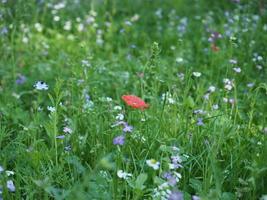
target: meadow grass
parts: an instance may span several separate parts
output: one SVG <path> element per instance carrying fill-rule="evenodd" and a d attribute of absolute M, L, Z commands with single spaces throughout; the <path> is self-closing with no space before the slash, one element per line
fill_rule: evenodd
<path fill-rule="evenodd" d="M 267 81 L 266 71 L 267 41 L 267 3 L 263 0 L 223 0 L 219 1 L 207 0 L 64 0 L 60 1 L 48 0 L 0 0 L 0 149 L 0 199 L 70 199 L 85 200 L 132 199 L 179 200 L 183 199 L 224 200 L 242 199 L 246 200 L 267 199 Z M 122 95 L 134 95 L 140 97 L 150 107 L 146 108 L 134 108 L 122 99 Z"/>

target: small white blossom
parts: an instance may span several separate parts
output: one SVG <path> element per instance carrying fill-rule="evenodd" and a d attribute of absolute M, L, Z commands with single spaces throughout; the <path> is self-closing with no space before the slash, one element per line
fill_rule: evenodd
<path fill-rule="evenodd" d="M 35 28 L 38 32 L 42 32 L 43 28 L 41 24 L 39 23 L 35 23 L 34 28 L 35 26 Z"/>
<path fill-rule="evenodd" d="M 160 163 L 154 159 L 149 159 L 151 160 L 146 160 L 146 162 L 148 166 L 153 168 L 154 170 L 158 170 L 160 166 Z"/>
<path fill-rule="evenodd" d="M 120 113 L 116 116 L 116 120 L 118 120 L 122 121 L 124 119 L 124 115 L 121 113 Z"/>
<path fill-rule="evenodd" d="M 193 76 L 198 77 L 200 77 L 202 75 L 201 72 L 193 72 Z"/>
<path fill-rule="evenodd" d="M 213 106 L 212 104 L 212 109 L 214 110 L 218 110 L 219 107 L 218 104 L 214 104 Z"/>
<path fill-rule="evenodd" d="M 114 106 L 114 110 L 122 110 L 122 107 L 120 106 Z"/>
<path fill-rule="evenodd" d="M 58 16 L 54 16 L 53 19 L 54 21 L 58 22 L 60 19 L 60 17 Z"/>
<path fill-rule="evenodd" d="M 69 31 L 71 30 L 72 25 L 71 21 L 66 21 L 63 28 L 64 30 Z"/>
<path fill-rule="evenodd" d="M 240 73 L 241 72 L 241 68 L 240 67 L 236 67 L 232 69 L 237 73 Z"/>
<path fill-rule="evenodd" d="M 35 83 L 34 86 L 37 90 L 48 90 L 48 86 L 45 82 L 41 81 L 39 81 Z"/>
<path fill-rule="evenodd" d="M 51 112 L 55 112 L 56 111 L 55 107 L 51 106 L 47 106 L 47 110 Z"/>
<path fill-rule="evenodd" d="M 122 170 L 118 170 L 117 172 L 117 176 L 120 178 L 125 179 L 129 179 L 127 178 L 132 177 L 132 174 L 125 172 Z"/>
<path fill-rule="evenodd" d="M 7 171 L 5 171 L 7 176 L 11 176 L 15 174 L 13 171 L 5 170 Z"/>
<path fill-rule="evenodd" d="M 208 92 L 212 93 L 215 92 L 216 88 L 215 86 L 211 86 L 208 88 Z"/>

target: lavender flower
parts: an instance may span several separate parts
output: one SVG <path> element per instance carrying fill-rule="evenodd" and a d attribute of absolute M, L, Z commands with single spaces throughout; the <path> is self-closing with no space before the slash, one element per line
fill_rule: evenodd
<path fill-rule="evenodd" d="M 120 145 L 120 146 L 124 145 L 125 141 L 125 136 L 123 135 L 122 135 L 115 137 L 113 140 L 113 144 L 116 145 Z"/>
<path fill-rule="evenodd" d="M 199 126 L 203 126 L 204 125 L 203 120 L 202 118 L 198 118 L 197 121 L 197 125 Z"/>
<path fill-rule="evenodd" d="M 184 198 L 183 197 L 183 193 L 182 193 L 178 191 L 172 191 L 168 199 L 169 200 L 183 200 Z"/>
<path fill-rule="evenodd" d="M 60 135 L 55 137 L 58 139 L 64 139 L 65 137 L 65 135 Z"/>
<path fill-rule="evenodd" d="M 126 132 L 124 133 L 128 132 L 132 132 L 133 130 L 133 126 L 131 126 L 127 124 L 125 124 L 123 130 L 123 132 Z"/>
<path fill-rule="evenodd" d="M 24 83 L 25 83 L 26 79 L 26 77 L 22 75 L 19 75 L 17 79 L 16 80 L 16 84 L 21 85 Z"/>
<path fill-rule="evenodd" d="M 11 192 L 15 192 L 15 186 L 12 180 L 8 180 L 6 184 L 7 185 L 7 189 Z"/>

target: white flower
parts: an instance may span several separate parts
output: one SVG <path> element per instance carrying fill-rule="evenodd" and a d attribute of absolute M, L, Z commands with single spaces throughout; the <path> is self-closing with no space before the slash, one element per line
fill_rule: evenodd
<path fill-rule="evenodd" d="M 216 87 L 215 86 L 211 86 L 208 88 L 208 92 L 213 93 L 216 89 Z"/>
<path fill-rule="evenodd" d="M 36 30 L 39 32 L 42 32 L 43 28 L 41 24 L 39 23 L 35 23 L 35 25 L 34 25 Z"/>
<path fill-rule="evenodd" d="M 77 30 L 80 32 L 84 30 L 84 26 L 81 22 L 79 25 L 78 23 Z"/>
<path fill-rule="evenodd" d="M 23 37 L 22 40 L 23 43 L 28 43 L 29 41 L 30 40 L 26 37 Z"/>
<path fill-rule="evenodd" d="M 72 27 L 71 21 L 66 21 L 63 28 L 65 29 L 63 30 L 70 31 L 71 29 L 71 25 Z"/>
<path fill-rule="evenodd" d="M 241 72 L 241 68 L 239 67 L 235 68 L 232 69 L 237 73 L 240 73 Z"/>
<path fill-rule="evenodd" d="M 16 174 L 12 171 L 6 170 L 6 175 L 9 176 Z"/>
<path fill-rule="evenodd" d="M 120 113 L 116 116 L 116 120 L 118 120 L 122 121 L 124 119 L 124 115 Z"/>
<path fill-rule="evenodd" d="M 254 83 L 248 83 L 247 86 L 248 87 L 250 88 L 254 86 Z"/>
<path fill-rule="evenodd" d="M 11 192 L 15 192 L 15 186 L 12 180 L 8 180 L 6 186 L 7 184 L 7 189 Z"/>
<path fill-rule="evenodd" d="M 229 84 L 230 85 L 226 84 L 228 85 L 225 85 L 225 89 L 229 91 L 232 90 L 233 86 Z"/>
<path fill-rule="evenodd" d="M 73 132 L 71 128 L 67 127 L 64 127 L 63 130 L 64 134 L 65 133 L 71 134 Z"/>
<path fill-rule="evenodd" d="M 87 60 L 83 60 L 81 61 L 82 67 L 90 67 L 91 65 L 89 61 Z"/>
<path fill-rule="evenodd" d="M 0 172 L 1 174 L 4 170 L 4 169 L 1 165 L 0 167 Z"/>
<path fill-rule="evenodd" d="M 177 64 L 178 63 L 182 63 L 183 62 L 183 58 L 179 57 L 177 58 L 176 59 Z"/>
<path fill-rule="evenodd" d="M 117 175 L 119 178 L 126 179 L 127 179 L 132 176 L 132 174 L 122 171 L 124 170 L 119 170 L 117 171 Z"/>
<path fill-rule="evenodd" d="M 215 110 L 217 110 L 219 108 L 218 104 L 214 104 L 213 106 L 212 104 L 212 109 Z"/>
<path fill-rule="evenodd" d="M 201 73 L 199 72 L 193 72 L 193 76 L 198 77 L 202 76 L 201 75 Z"/>
<path fill-rule="evenodd" d="M 155 170 L 158 170 L 160 166 L 160 163 L 154 159 L 149 159 L 151 160 L 146 160 L 147 165 L 151 167 Z"/>
<path fill-rule="evenodd" d="M 53 19 L 54 21 L 58 22 L 60 19 L 60 17 L 58 16 L 54 16 Z"/>
<path fill-rule="evenodd" d="M 114 110 L 122 110 L 122 107 L 120 106 L 114 106 Z"/>
<path fill-rule="evenodd" d="M 224 97 L 223 100 L 226 104 L 228 102 L 228 98 Z"/>
<path fill-rule="evenodd" d="M 112 98 L 110 97 L 106 97 L 106 101 L 109 102 L 113 101 L 112 100 Z"/>
<path fill-rule="evenodd" d="M 41 81 L 38 81 L 38 82 L 34 84 L 34 87 L 38 90 L 48 90 L 48 86 L 45 82 Z"/>
<path fill-rule="evenodd" d="M 55 112 L 56 111 L 55 107 L 51 106 L 47 106 L 47 110 L 51 112 Z"/>

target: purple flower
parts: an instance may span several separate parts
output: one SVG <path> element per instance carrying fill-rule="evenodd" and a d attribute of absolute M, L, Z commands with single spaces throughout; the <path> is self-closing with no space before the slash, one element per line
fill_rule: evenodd
<path fill-rule="evenodd" d="M 198 118 L 197 121 L 197 125 L 199 126 L 203 126 L 204 125 L 203 120 L 202 118 Z"/>
<path fill-rule="evenodd" d="M 25 83 L 26 79 L 26 77 L 22 75 L 19 75 L 17 79 L 16 80 L 16 84 L 20 85 L 24 83 Z"/>
<path fill-rule="evenodd" d="M 166 179 L 170 179 L 172 176 L 171 172 L 166 172 L 161 176 Z"/>
<path fill-rule="evenodd" d="M 184 198 L 183 197 L 183 193 L 182 193 L 178 191 L 172 191 L 168 199 L 169 200 L 183 200 Z"/>
<path fill-rule="evenodd" d="M 128 132 L 132 132 L 133 130 L 133 126 L 127 125 L 129 124 L 124 124 L 123 132 L 126 132 L 124 133 Z"/>
<path fill-rule="evenodd" d="M 55 137 L 58 139 L 64 139 L 65 137 L 65 135 L 60 135 Z"/>
<path fill-rule="evenodd" d="M 168 184 L 171 186 L 175 186 L 177 182 L 176 178 L 174 177 L 172 177 L 168 179 Z"/>
<path fill-rule="evenodd" d="M 6 184 L 7 185 L 7 189 L 11 192 L 15 192 L 15 186 L 12 180 L 8 180 Z"/>
<path fill-rule="evenodd" d="M 201 200 L 200 197 L 199 197 L 195 195 L 193 195 L 192 198 L 192 200 Z"/>
<path fill-rule="evenodd" d="M 116 145 L 122 145 L 120 146 L 124 145 L 125 141 L 125 136 L 123 135 L 122 135 L 115 137 L 113 140 L 113 144 Z"/>

